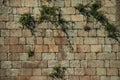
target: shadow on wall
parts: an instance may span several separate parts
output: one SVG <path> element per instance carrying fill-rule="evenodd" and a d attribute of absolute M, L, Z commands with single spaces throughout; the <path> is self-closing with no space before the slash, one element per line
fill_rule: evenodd
<path fill-rule="evenodd" d="M 120 29 L 120 0 L 116 0 L 116 19 L 118 26 L 119 31 Z"/>

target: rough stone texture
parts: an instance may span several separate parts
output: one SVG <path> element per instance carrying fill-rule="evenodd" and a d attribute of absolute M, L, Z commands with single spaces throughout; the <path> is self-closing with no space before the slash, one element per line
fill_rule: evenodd
<path fill-rule="evenodd" d="M 86 4 L 92 1 L 93 0 L 0 0 L 0 80 L 54 80 L 48 75 L 53 71 L 53 67 L 57 67 L 59 65 L 62 67 L 66 67 L 65 76 L 66 80 L 120 80 L 120 46 L 118 42 L 113 39 L 107 37 L 107 33 L 104 29 L 104 27 L 101 23 L 91 19 L 87 24 L 86 19 L 86 17 L 79 13 L 74 7 L 75 6 L 79 3 Z M 61 26 L 56 27 L 55 25 L 48 21 L 42 22 L 37 25 L 37 23 L 34 31 L 35 35 L 32 35 L 30 30 L 25 27 L 22 26 L 18 21 L 21 16 L 21 14 L 27 13 L 31 13 L 35 18 L 35 20 L 37 20 L 40 13 L 41 7 L 41 6 L 45 5 L 50 6 L 55 6 L 61 9 L 62 16 L 69 24 L 65 25 L 64 28 L 67 27 L 66 31 L 68 35 L 67 37 L 66 33 L 61 30 Z M 109 22 L 115 24 L 116 27 L 117 25 L 117 30 L 120 30 L 119 28 L 120 22 L 120 0 L 99 0 L 102 4 L 101 11 L 106 14 L 104 15 L 107 17 Z M 90 26 L 91 30 L 87 31 L 83 30 L 86 25 Z M 34 53 L 34 54 L 27 52 L 30 48 Z M 62 80 L 60 79 L 53 79 L 56 80 Z M 29 54 L 33 54 L 30 57 Z"/>

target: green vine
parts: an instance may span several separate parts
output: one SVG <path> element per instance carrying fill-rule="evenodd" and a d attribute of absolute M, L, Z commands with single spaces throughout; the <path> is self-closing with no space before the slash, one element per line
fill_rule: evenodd
<path fill-rule="evenodd" d="M 67 32 L 68 27 L 69 23 L 62 18 L 61 9 L 59 8 L 53 7 L 49 7 L 44 5 L 43 7 L 42 5 L 42 10 L 40 10 L 41 16 L 39 20 L 40 23 L 44 21 L 45 23 L 46 21 L 50 22 L 56 26 L 56 29 L 59 25 L 61 28 L 61 29 L 66 35 L 69 45 L 71 45 L 71 44 L 68 33 Z M 72 23 L 73 23 L 73 22 L 72 21 Z M 72 47 L 71 48 L 72 50 Z"/>
<path fill-rule="evenodd" d="M 92 17 L 91 16 L 101 23 L 104 27 L 105 25 L 105 29 L 108 33 L 108 37 L 112 38 L 119 42 L 120 44 L 120 40 L 118 38 L 120 35 L 120 31 L 117 30 L 113 24 L 109 23 L 108 19 L 107 19 L 105 15 L 104 17 L 104 14 L 100 11 L 98 10 L 102 7 L 101 6 L 100 2 L 94 1 L 96 2 L 89 3 L 85 5 L 81 4 L 78 5 L 74 8 L 76 9 L 83 15 L 88 17 Z"/>
<path fill-rule="evenodd" d="M 63 77 L 65 76 L 65 72 L 66 68 L 65 67 L 57 66 L 59 67 L 54 67 L 52 72 L 49 76 L 55 79 L 58 79 L 67 80 Z"/>
<path fill-rule="evenodd" d="M 34 35 L 34 30 L 36 26 L 35 25 L 35 20 L 33 16 L 30 15 L 32 14 L 26 13 L 24 14 L 22 14 L 19 20 L 19 23 L 23 25 L 23 27 L 25 27 L 31 31 L 32 35 Z"/>

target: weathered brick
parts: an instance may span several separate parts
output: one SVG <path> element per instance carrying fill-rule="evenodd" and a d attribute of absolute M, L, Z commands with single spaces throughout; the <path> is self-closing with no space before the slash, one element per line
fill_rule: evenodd
<path fill-rule="evenodd" d="M 120 61 L 118 60 L 111 60 L 110 63 L 110 67 L 119 68 L 120 68 Z"/>
<path fill-rule="evenodd" d="M 80 37 L 84 37 L 88 36 L 88 32 L 87 32 L 83 30 L 78 30 L 78 36 Z"/>
<path fill-rule="evenodd" d="M 43 38 L 41 37 L 37 37 L 36 40 L 36 44 L 43 44 Z"/>
<path fill-rule="evenodd" d="M 16 69 L 20 69 L 21 67 L 21 61 L 12 61 L 12 68 Z"/>
<path fill-rule="evenodd" d="M 62 67 L 69 67 L 69 61 L 67 60 L 62 60 L 64 61 L 60 61 L 61 68 Z"/>
<path fill-rule="evenodd" d="M 97 33 L 96 35 L 96 30 L 90 30 L 89 32 L 89 36 L 92 37 L 96 37 Z"/>
<path fill-rule="evenodd" d="M 101 30 L 97 30 L 97 36 L 104 37 L 105 37 L 105 30 L 103 29 L 99 29 Z"/>
<path fill-rule="evenodd" d="M 101 80 L 111 80 L 111 77 L 109 76 L 101 76 Z"/>
<path fill-rule="evenodd" d="M 22 25 L 18 23 L 14 22 L 7 22 L 6 24 L 6 28 L 9 29 L 21 29 L 19 28 L 23 26 Z"/>
<path fill-rule="evenodd" d="M 71 0 L 65 0 L 65 7 L 70 7 L 71 5 Z"/>
<path fill-rule="evenodd" d="M 65 72 L 65 75 L 74 75 L 74 68 L 67 68 Z"/>
<path fill-rule="evenodd" d="M 56 45 L 49 45 L 49 52 L 58 52 L 59 50 L 58 51 L 58 46 Z"/>
<path fill-rule="evenodd" d="M 55 53 L 42 53 L 42 59 L 44 60 L 55 59 Z"/>
<path fill-rule="evenodd" d="M 34 44 L 35 40 L 34 37 L 30 37 L 26 38 L 26 44 Z"/>
<path fill-rule="evenodd" d="M 80 52 L 90 52 L 90 45 L 78 45 L 77 47 L 77 51 Z"/>
<path fill-rule="evenodd" d="M 42 75 L 41 74 L 41 69 L 33 69 L 33 75 L 38 76 Z"/>
<path fill-rule="evenodd" d="M 69 80 L 80 80 L 79 77 L 80 76 L 69 76 Z"/>
<path fill-rule="evenodd" d="M 44 38 L 44 44 L 55 44 L 54 38 Z"/>
<path fill-rule="evenodd" d="M 23 33 L 23 37 L 31 37 L 32 35 L 30 30 L 24 29 L 22 33 Z"/>
<path fill-rule="evenodd" d="M 20 69 L 20 75 L 23 76 L 31 76 L 32 74 L 32 69 Z"/>
<path fill-rule="evenodd" d="M 71 6 L 73 6 L 73 7 L 80 3 L 82 3 L 82 0 L 71 0 Z"/>
<path fill-rule="evenodd" d="M 113 76 L 112 75 L 111 80 L 120 80 L 120 76 Z"/>
<path fill-rule="evenodd" d="M 80 80 L 90 80 L 90 77 L 88 76 L 80 76 Z"/>
<path fill-rule="evenodd" d="M 83 53 L 75 53 L 75 59 L 84 60 L 85 58 L 85 54 Z"/>
<path fill-rule="evenodd" d="M 71 20 L 74 21 L 83 21 L 83 15 L 71 15 Z"/>
<path fill-rule="evenodd" d="M 48 52 L 48 46 L 46 45 L 36 45 L 35 48 L 35 52 Z"/>
<path fill-rule="evenodd" d="M 12 53 L 8 53 L 8 60 L 12 61 L 16 61 L 20 60 L 20 55 L 18 54 Z"/>
<path fill-rule="evenodd" d="M 65 2 L 62 0 L 59 0 L 55 1 L 55 6 L 60 7 L 64 7 L 65 6 Z"/>
<path fill-rule="evenodd" d="M 112 51 L 115 52 L 119 52 L 120 50 L 120 46 L 118 45 L 112 45 Z"/>
<path fill-rule="evenodd" d="M 5 26 L 5 22 L 0 22 L 0 29 L 4 29 L 7 28 Z M 3 30 L 3 31 L 4 31 L 5 30 Z"/>
<path fill-rule="evenodd" d="M 17 37 L 21 37 L 22 35 L 22 34 L 21 30 L 10 30 L 10 36 Z"/>
<path fill-rule="evenodd" d="M 98 44 L 98 39 L 96 38 L 84 38 L 84 44 Z"/>
<path fill-rule="evenodd" d="M 67 30 L 67 32 L 69 35 L 70 36 L 77 36 L 77 30 Z"/>
<path fill-rule="evenodd" d="M 104 68 L 97 68 L 97 75 L 106 75 L 106 69 Z"/>
<path fill-rule="evenodd" d="M 0 37 L 0 44 L 4 44 L 4 37 Z"/>
<path fill-rule="evenodd" d="M 20 53 L 20 60 L 24 61 L 28 60 L 28 53 Z"/>
<path fill-rule="evenodd" d="M 15 14 L 21 14 L 30 13 L 30 9 L 27 7 L 24 7 L 20 8 L 15 8 L 14 13 Z"/>
<path fill-rule="evenodd" d="M 42 72 L 41 70 L 42 74 L 43 75 L 47 75 L 51 74 L 53 69 L 51 68 L 42 68 Z"/>
<path fill-rule="evenodd" d="M 23 52 L 23 46 L 21 45 L 12 45 L 8 46 L 10 47 L 9 51 L 14 53 L 15 52 Z"/>
<path fill-rule="evenodd" d="M 10 17 L 8 14 L 0 14 L 0 21 L 8 21 Z"/>
<path fill-rule="evenodd" d="M 7 76 L 18 76 L 19 72 L 19 70 L 17 69 L 7 69 L 7 74 L 6 72 Z"/>
<path fill-rule="evenodd" d="M 25 44 L 26 42 L 25 43 L 25 39 L 26 38 L 23 37 L 19 38 L 19 44 Z"/>
<path fill-rule="evenodd" d="M 39 66 L 37 67 L 42 68 L 47 68 L 48 66 L 48 61 L 46 60 L 42 60 L 40 61 L 39 62 Z"/>
<path fill-rule="evenodd" d="M 4 69 L 2 68 L 7 68 L 7 69 L 12 67 L 11 62 L 12 61 L 1 61 L 1 68 Z"/>
<path fill-rule="evenodd" d="M 55 44 L 62 44 L 60 45 L 64 44 L 67 44 L 67 39 L 65 38 L 55 38 Z"/>
<path fill-rule="evenodd" d="M 104 67 L 104 61 L 100 60 L 89 60 L 88 63 L 88 67 Z"/>
<path fill-rule="evenodd" d="M 75 68 L 75 75 L 84 75 L 85 74 L 85 70 L 82 68 Z"/>
<path fill-rule="evenodd" d="M 71 60 L 70 63 L 70 67 L 80 67 L 80 61 L 78 60 Z"/>
<path fill-rule="evenodd" d="M 101 45 L 91 45 L 91 52 L 102 52 L 102 48 Z"/>
<path fill-rule="evenodd" d="M 47 80 L 47 77 L 45 76 L 32 76 L 30 80 Z"/>
<path fill-rule="evenodd" d="M 103 52 L 111 52 L 112 50 L 112 46 L 110 45 L 103 45 L 102 48 L 103 48 Z"/>
<path fill-rule="evenodd" d="M 54 67 L 59 65 L 58 61 L 56 60 L 49 60 L 48 63 L 48 67 Z"/>
<path fill-rule="evenodd" d="M 86 58 L 87 60 L 92 59 L 96 59 L 96 53 L 88 53 L 87 55 L 86 53 Z"/>
<path fill-rule="evenodd" d="M 5 37 L 5 44 L 18 44 L 18 37 Z"/>
<path fill-rule="evenodd" d="M 54 37 L 63 36 L 65 36 L 65 33 L 63 31 L 59 30 L 54 30 L 53 33 L 54 33 Z"/>
<path fill-rule="evenodd" d="M 105 67 L 110 67 L 110 61 L 109 60 L 105 60 Z"/>
<path fill-rule="evenodd" d="M 7 53 L 0 53 L 0 61 L 4 60 L 5 62 L 7 59 Z"/>
<path fill-rule="evenodd" d="M 61 8 L 62 12 L 62 14 L 75 14 L 75 9 L 73 8 Z"/>
<path fill-rule="evenodd" d="M 21 4 L 20 0 L 10 0 L 10 6 L 21 6 Z"/>
<path fill-rule="evenodd" d="M 85 74 L 88 75 L 93 75 L 91 76 L 96 75 L 96 69 L 94 68 L 85 68 Z"/>
<path fill-rule="evenodd" d="M 101 54 L 97 54 L 97 59 L 106 59 L 104 60 L 109 59 L 116 59 L 116 54 L 114 53 L 99 53 Z"/>
<path fill-rule="evenodd" d="M 1 30 L 1 37 L 5 37 L 9 36 L 9 30 Z"/>
<path fill-rule="evenodd" d="M 41 60 L 42 58 L 42 57 L 41 53 L 36 53 L 35 56 L 35 60 Z"/>
<path fill-rule="evenodd" d="M 9 52 L 9 46 L 7 45 L 0 45 L 0 52 Z"/>
<path fill-rule="evenodd" d="M 107 7 L 111 7 L 116 5 L 116 4 L 115 0 L 109 1 L 110 0 L 105 0 L 104 2 L 104 6 Z"/>
<path fill-rule="evenodd" d="M 118 69 L 114 68 L 107 68 L 107 75 L 111 76 L 115 75 L 114 76 L 116 75 L 117 77 L 118 73 Z"/>
<path fill-rule="evenodd" d="M 38 5 L 38 4 L 37 0 L 32 0 L 26 1 L 28 0 L 22 0 L 21 3 L 22 6 L 33 7 L 39 6 Z"/>
<path fill-rule="evenodd" d="M 21 65 L 21 67 L 25 69 L 32 68 L 37 68 L 39 63 L 38 61 L 23 61 Z"/>

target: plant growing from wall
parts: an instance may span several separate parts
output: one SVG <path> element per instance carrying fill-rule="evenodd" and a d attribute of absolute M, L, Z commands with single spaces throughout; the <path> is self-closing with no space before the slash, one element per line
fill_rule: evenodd
<path fill-rule="evenodd" d="M 65 77 L 65 72 L 66 68 L 65 67 L 57 66 L 58 67 L 54 67 L 52 72 L 49 76 L 53 78 L 54 79 L 56 79 L 67 80 L 63 77 Z"/>
<path fill-rule="evenodd" d="M 91 16 L 101 23 L 104 27 L 105 25 L 105 29 L 108 33 L 108 37 L 112 38 L 116 40 L 120 43 L 120 40 L 119 42 L 118 36 L 120 36 L 120 31 L 117 30 L 113 24 L 109 23 L 108 19 L 107 19 L 105 15 L 104 17 L 104 14 L 100 11 L 98 10 L 101 8 L 101 4 L 99 2 L 95 1 L 95 2 L 90 3 L 92 4 L 88 3 L 87 5 L 80 4 L 75 7 L 75 9 L 76 9 L 83 15 L 89 17 Z"/>
<path fill-rule="evenodd" d="M 29 50 L 27 52 L 29 57 L 30 57 L 34 56 L 35 52 L 34 54 L 34 49 L 33 51 L 30 47 Z"/>
<path fill-rule="evenodd" d="M 26 13 L 24 14 L 22 14 L 19 20 L 19 23 L 23 25 L 23 27 L 25 27 L 31 31 L 32 35 L 34 35 L 34 30 L 36 26 L 35 25 L 35 20 L 33 16 L 30 15 L 32 14 Z"/>
<path fill-rule="evenodd" d="M 58 26 L 60 26 L 62 31 L 66 34 L 67 40 L 69 44 L 69 45 L 71 45 L 68 33 L 67 32 L 68 27 L 69 23 L 62 18 L 61 9 L 56 7 L 49 7 L 44 5 L 43 7 L 42 5 L 42 10 L 40 10 L 41 16 L 39 20 L 40 24 L 42 22 L 48 22 L 46 21 L 50 22 L 56 26 L 56 30 Z M 72 50 L 72 47 L 70 46 L 71 48 Z"/>

